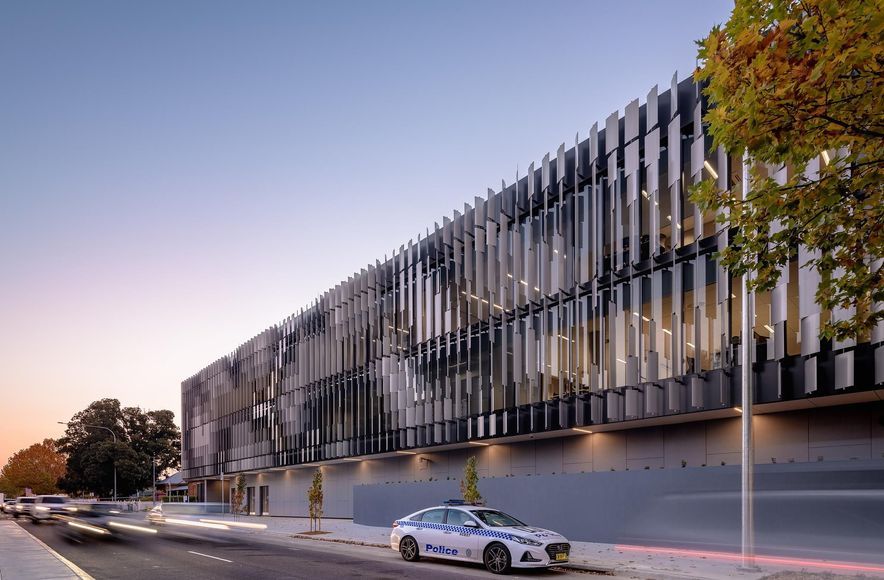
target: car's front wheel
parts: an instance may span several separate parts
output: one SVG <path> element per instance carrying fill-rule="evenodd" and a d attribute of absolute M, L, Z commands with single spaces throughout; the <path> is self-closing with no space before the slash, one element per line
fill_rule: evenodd
<path fill-rule="evenodd" d="M 503 544 L 497 543 L 493 543 L 486 548 L 484 555 L 484 562 L 487 569 L 494 574 L 504 574 L 509 571 L 511 564 L 511 559 L 509 551 Z"/>
<path fill-rule="evenodd" d="M 410 536 L 406 536 L 400 541 L 399 550 L 404 560 L 411 562 L 419 560 L 419 552 L 416 540 Z"/>

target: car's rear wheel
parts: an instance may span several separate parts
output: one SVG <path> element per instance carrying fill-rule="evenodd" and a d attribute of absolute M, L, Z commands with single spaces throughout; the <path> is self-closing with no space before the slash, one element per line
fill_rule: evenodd
<path fill-rule="evenodd" d="M 492 543 L 486 549 L 484 553 L 484 562 L 487 569 L 494 574 L 504 574 L 509 571 L 511 564 L 511 558 L 508 550 L 502 543 Z"/>
<path fill-rule="evenodd" d="M 419 549 L 416 540 L 410 536 L 406 536 L 400 541 L 399 550 L 404 560 L 411 562 L 419 560 Z"/>

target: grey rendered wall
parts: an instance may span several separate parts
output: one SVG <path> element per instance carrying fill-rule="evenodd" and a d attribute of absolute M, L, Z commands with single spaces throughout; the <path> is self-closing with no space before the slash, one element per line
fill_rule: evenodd
<path fill-rule="evenodd" d="M 516 443 L 479 446 L 444 452 L 433 452 L 327 465 L 323 466 L 326 517 L 350 518 L 356 516 L 359 507 L 354 500 L 354 486 L 424 482 L 450 482 L 454 487 L 443 497 L 434 494 L 433 501 L 458 496 L 456 486 L 468 457 L 477 456 L 479 476 L 485 478 L 508 478 L 529 477 L 536 484 L 536 477 L 568 474 L 625 472 L 677 470 L 682 473 L 695 473 L 690 468 L 706 466 L 733 466 L 740 462 L 740 419 L 734 418 L 601 433 L 575 435 Z M 884 460 L 884 402 L 755 416 L 756 463 L 761 464 L 813 463 L 848 460 L 857 461 Z M 306 492 L 316 466 L 247 475 L 248 486 L 270 485 L 271 515 L 307 516 Z"/>
<path fill-rule="evenodd" d="M 740 546 L 739 470 L 738 466 L 710 467 L 487 478 L 480 480 L 480 489 L 488 504 L 508 512 L 534 525 L 551 528 L 574 540 L 610 543 L 695 546 L 720 549 Z M 884 460 L 760 465 L 756 473 L 756 545 L 776 548 L 785 553 L 811 549 L 876 552 L 884 542 Z M 458 482 L 451 480 L 433 482 L 361 485 L 354 488 L 354 521 L 361 524 L 381 526 L 421 508 L 459 497 Z"/>

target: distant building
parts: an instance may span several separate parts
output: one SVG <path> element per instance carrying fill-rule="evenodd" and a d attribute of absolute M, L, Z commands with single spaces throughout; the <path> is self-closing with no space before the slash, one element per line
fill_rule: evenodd
<path fill-rule="evenodd" d="M 531 475 L 539 507 L 550 493 L 586 520 L 608 511 L 605 488 L 636 485 L 635 502 L 687 474 L 681 468 L 709 467 L 704 473 L 740 463 L 740 285 L 713 257 L 728 241 L 728 232 L 688 200 L 687 188 L 705 178 L 715 178 L 721 188 L 740 187 L 740 157 L 712 147 L 701 120 L 706 106 L 693 80 L 673 80 L 671 89 L 628 103 L 623 116 L 614 113 L 571 148 L 561 147 L 518 178 L 455 212 L 419 236 L 324 293 L 315 303 L 252 338 L 182 382 L 183 470 L 186 480 L 202 485 L 209 499 L 221 499 L 221 474 L 247 473 L 249 511 L 254 514 L 307 515 L 306 491 L 314 466 L 323 466 L 326 485 L 325 517 L 384 518 L 361 500 L 395 488 L 400 501 L 385 507 L 392 517 L 407 513 L 419 486 L 449 494 L 469 455 L 478 455 L 482 487 L 514 486 Z M 822 313 L 814 300 L 819 275 L 801 266 L 808 255 L 800 247 L 777 287 L 755 297 L 756 463 L 880 462 L 884 454 L 884 329 L 880 325 L 865 342 L 820 340 L 819 329 L 828 317 L 844 318 L 849 312 Z M 772 178 L 785 181 L 787 169 L 769 168 Z M 498 504 L 514 501 L 502 494 L 488 499 Z M 389 170 L 375 178 L 397 179 Z M 614 479 L 601 475 L 630 470 Z"/>

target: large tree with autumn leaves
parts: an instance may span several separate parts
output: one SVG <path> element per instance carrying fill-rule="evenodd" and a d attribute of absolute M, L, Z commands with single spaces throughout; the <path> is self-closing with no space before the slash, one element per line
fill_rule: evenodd
<path fill-rule="evenodd" d="M 16 496 L 22 494 L 25 489 L 31 489 L 34 494 L 47 494 L 59 492 L 58 481 L 64 475 L 66 468 L 66 461 L 64 456 L 56 451 L 55 442 L 51 439 L 46 439 L 41 442 L 19 451 L 12 456 L 0 472 L 0 491 L 10 496 Z"/>
<path fill-rule="evenodd" d="M 768 291 L 778 283 L 780 268 L 794 258 L 801 244 L 811 257 L 800 266 L 816 269 L 822 277 L 815 300 L 827 311 L 841 312 L 823 325 L 823 335 L 830 338 L 865 337 L 884 317 L 884 161 L 884 2 L 880 0 L 737 0 L 730 19 L 699 42 L 700 67 L 695 74 L 712 106 L 704 120 L 716 143 L 737 154 L 747 152 L 753 164 L 749 199 L 742 201 L 739 187 L 730 192 L 718 191 L 711 180 L 694 189 L 693 198 L 703 209 L 720 212 L 720 218 L 734 228 L 734 243 L 722 252 L 721 259 L 736 275 L 754 273 L 750 288 Z M 789 167 L 785 183 L 770 178 L 770 168 Z"/>

